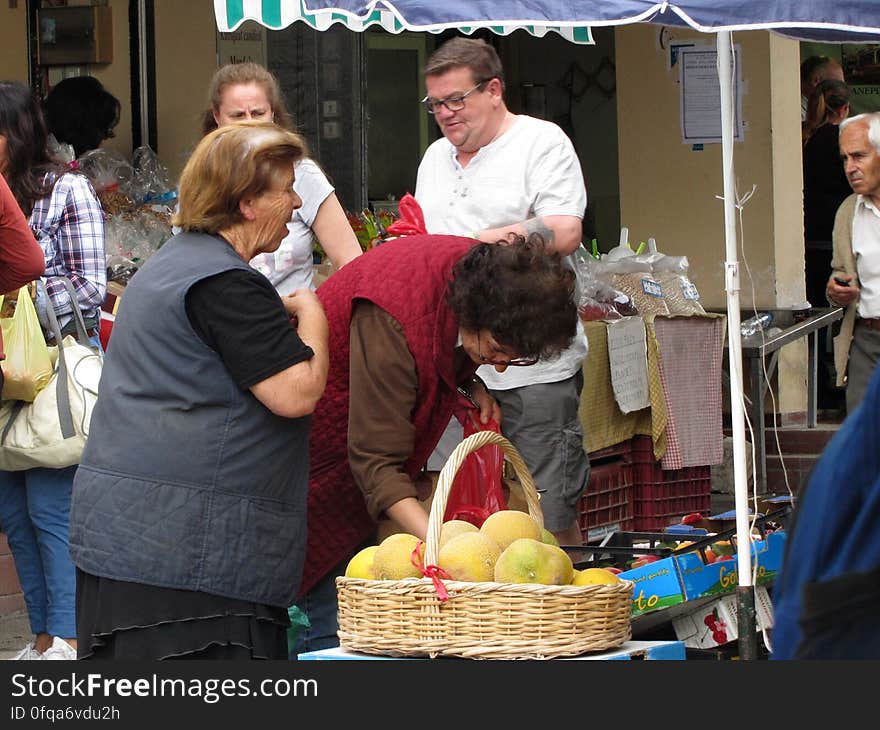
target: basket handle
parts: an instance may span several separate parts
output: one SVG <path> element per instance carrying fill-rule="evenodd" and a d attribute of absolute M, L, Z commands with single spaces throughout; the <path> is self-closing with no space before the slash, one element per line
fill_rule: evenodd
<path fill-rule="evenodd" d="M 543 516 L 533 479 L 521 456 L 510 441 L 494 431 L 481 431 L 467 437 L 454 449 L 440 473 L 429 516 L 425 555 L 425 565 L 436 565 L 439 549 L 439 538 L 448 497 L 454 481 L 454 477 L 468 455 L 485 445 L 494 444 L 500 446 L 506 458 L 512 465 L 523 489 L 530 515 L 543 528 Z"/>

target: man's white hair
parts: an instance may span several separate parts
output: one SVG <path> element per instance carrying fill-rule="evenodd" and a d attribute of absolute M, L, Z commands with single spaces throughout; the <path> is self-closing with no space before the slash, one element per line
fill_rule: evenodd
<path fill-rule="evenodd" d="M 858 122 L 866 122 L 868 127 L 868 141 L 880 154 L 880 112 L 869 112 L 850 117 L 841 122 L 839 126 L 839 132 L 842 133 L 845 128 L 851 124 Z"/>

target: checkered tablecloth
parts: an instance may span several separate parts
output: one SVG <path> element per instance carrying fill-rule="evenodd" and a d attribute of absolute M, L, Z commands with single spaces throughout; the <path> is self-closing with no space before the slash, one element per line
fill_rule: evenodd
<path fill-rule="evenodd" d="M 662 459 L 662 469 L 668 469 L 719 464 L 723 459 L 722 406 L 722 366 L 726 319 L 723 315 L 699 317 L 656 318 L 653 324 L 659 351 L 659 373 L 667 406 L 666 423 L 667 447 Z"/>

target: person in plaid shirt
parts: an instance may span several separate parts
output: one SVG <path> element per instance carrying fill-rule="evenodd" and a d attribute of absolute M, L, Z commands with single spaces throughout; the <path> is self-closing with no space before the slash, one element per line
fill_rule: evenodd
<path fill-rule="evenodd" d="M 52 304 L 64 332 L 71 330 L 73 306 L 82 310 L 93 345 L 100 347 L 97 331 L 99 312 L 106 290 L 103 216 L 101 206 L 88 180 L 50 160 L 47 148 L 47 131 L 38 100 L 24 84 L 0 81 L 0 171 L 11 189 L 44 253 L 49 302 L 37 302 L 39 311 Z M 70 557 L 68 541 L 71 490 L 77 466 L 60 469 L 35 468 L 16 472 L 0 471 L 0 528 L 6 533 L 28 609 L 31 630 L 36 637 L 19 652 L 18 659 L 76 659 L 75 570 Z M 58 277 L 70 278 L 77 295 L 74 303 Z"/>

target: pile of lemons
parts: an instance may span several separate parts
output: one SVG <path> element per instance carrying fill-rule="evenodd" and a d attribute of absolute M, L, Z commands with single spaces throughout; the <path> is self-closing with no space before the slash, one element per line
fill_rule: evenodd
<path fill-rule="evenodd" d="M 602 568 L 575 570 L 569 555 L 559 546 L 553 534 L 539 526 L 529 514 L 516 510 L 503 510 L 490 515 L 480 528 L 466 521 L 453 520 L 442 523 L 437 564 L 451 580 L 471 582 L 528 583 L 551 585 L 588 585 L 617 583 L 621 580 L 613 573 Z M 424 577 L 416 563 L 424 562 L 424 543 L 415 536 L 403 532 L 387 536 L 379 545 L 367 547 L 354 556 L 347 566 L 346 577 L 376 580 L 399 580 Z M 416 550 L 419 560 L 413 560 Z"/>

